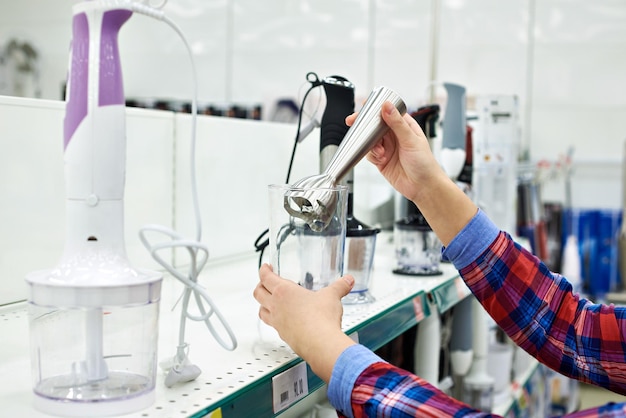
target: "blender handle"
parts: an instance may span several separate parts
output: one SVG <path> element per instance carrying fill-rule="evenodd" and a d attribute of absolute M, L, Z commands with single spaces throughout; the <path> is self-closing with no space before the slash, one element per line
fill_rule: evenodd
<path fill-rule="evenodd" d="M 354 86 L 346 79 L 339 76 L 332 76 L 324 79 L 322 82 L 326 96 L 326 105 L 324 113 L 321 120 L 320 135 L 320 153 L 329 145 L 339 146 L 348 130 L 348 127 L 345 122 L 345 118 L 354 112 L 355 103 L 354 100 Z"/>
<path fill-rule="evenodd" d="M 64 148 L 66 195 L 67 199 L 80 200 L 92 199 L 105 200 L 122 200 L 124 192 L 126 147 L 125 130 L 125 101 L 119 51 L 117 39 L 120 28 L 131 16 L 133 12 L 127 9 L 102 6 L 96 2 L 79 3 L 80 7 L 73 19 L 73 32 L 64 124 Z"/>
<path fill-rule="evenodd" d="M 79 2 L 73 6 L 72 36 L 67 86 L 65 115 L 63 125 L 65 193 L 66 203 L 66 238 L 65 253 L 70 256 L 88 248 L 103 248 L 125 257 L 124 230 L 124 200 L 126 153 L 126 139 L 125 102 L 118 39 L 119 30 L 134 12 L 122 6 L 128 2 L 100 0 Z"/>
<path fill-rule="evenodd" d="M 451 83 L 443 83 L 448 95 L 443 123 L 442 148 L 453 149 L 458 149 L 465 150 L 466 144 L 466 88 L 460 85 Z"/>
<path fill-rule="evenodd" d="M 340 181 L 369 151 L 389 129 L 381 116 L 382 105 L 386 101 L 392 102 L 402 116 L 408 110 L 402 98 L 393 91 L 381 85 L 372 91 L 351 127 L 346 134 L 341 144 L 326 168 L 325 174 L 336 182 Z"/>

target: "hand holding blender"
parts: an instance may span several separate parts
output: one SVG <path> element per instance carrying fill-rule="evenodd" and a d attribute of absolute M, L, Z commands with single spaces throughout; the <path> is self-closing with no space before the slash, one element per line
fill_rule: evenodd
<path fill-rule="evenodd" d="M 336 152 L 322 174 L 305 177 L 292 185 L 292 190 L 285 195 L 284 202 L 284 207 L 292 216 L 303 219 L 313 231 L 322 231 L 330 224 L 336 203 L 332 194 L 325 192 L 323 188 L 335 187 L 382 137 L 389 129 L 380 116 L 382 105 L 385 101 L 391 101 L 401 114 L 406 113 L 406 106 L 403 100 L 393 91 L 385 87 L 378 87 L 372 91 L 354 123 L 348 131 Z"/>

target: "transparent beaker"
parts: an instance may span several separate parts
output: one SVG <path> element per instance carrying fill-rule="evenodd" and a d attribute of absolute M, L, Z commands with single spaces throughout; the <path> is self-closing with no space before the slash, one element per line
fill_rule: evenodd
<path fill-rule="evenodd" d="M 148 407 L 154 402 L 157 370 L 157 345 L 161 274 L 135 271 L 127 276 L 129 286 L 105 285 L 103 281 L 86 287 L 77 282 L 58 284 L 56 270 L 34 272 L 27 276 L 31 292 L 29 300 L 30 346 L 35 409 L 55 415 L 76 417 L 121 415 Z"/>
<path fill-rule="evenodd" d="M 344 270 L 344 274 L 349 274 L 353 276 L 355 281 L 353 288 L 349 294 L 342 298 L 343 304 L 357 304 L 373 302 L 375 299 L 369 291 L 370 281 L 375 249 L 376 237 L 379 230 L 370 227 L 369 229 L 360 231 L 356 230 L 348 231 L 346 239 L 346 244 Z"/>
<path fill-rule="evenodd" d="M 430 227 L 414 220 L 401 220 L 394 223 L 394 233 L 395 251 L 397 263 L 397 268 L 392 271 L 398 274 L 417 276 L 429 276 L 442 274 L 440 269 L 441 251 L 442 246 L 440 241 Z"/>
<path fill-rule="evenodd" d="M 286 185 L 269 185 L 270 224 L 269 235 L 270 262 L 275 273 L 282 277 L 296 282 L 307 289 L 318 290 L 326 286 L 343 275 L 344 250 L 346 231 L 347 187 L 343 186 L 301 189 Z M 336 203 L 330 214 L 330 222 L 320 230 L 318 225 L 311 226 L 302 218 L 291 216 L 284 206 L 288 204 L 286 195 L 295 193 L 304 192 L 322 193 L 326 195 L 334 195 L 331 200 Z"/>

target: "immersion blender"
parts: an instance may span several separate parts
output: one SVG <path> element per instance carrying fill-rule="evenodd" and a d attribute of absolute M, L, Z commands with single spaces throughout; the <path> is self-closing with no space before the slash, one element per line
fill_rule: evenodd
<path fill-rule="evenodd" d="M 29 287 L 29 308 L 34 397 L 34 406 L 43 412 L 65 416 L 92 416 L 119 415 L 145 408 L 153 403 L 157 366 L 158 315 L 162 277 L 160 273 L 134 268 L 127 259 L 124 238 L 124 193 L 126 152 L 125 102 L 117 38 L 120 27 L 132 16 L 132 1 L 82 1 L 73 7 L 73 34 L 71 46 L 64 127 L 64 151 L 66 206 L 66 243 L 61 260 L 55 268 L 31 273 L 26 276 Z"/>
<path fill-rule="evenodd" d="M 354 168 L 351 168 L 341 182 L 348 187 L 348 194 L 346 222 L 346 233 L 344 274 L 351 274 L 355 280 L 355 284 L 351 292 L 343 299 L 344 303 L 365 303 L 375 300 L 368 291 L 370 276 L 376 239 L 376 235 L 380 230 L 369 226 L 358 220 L 354 215 Z M 326 107 L 321 121 L 320 132 L 320 173 L 323 173 L 335 154 L 348 131 L 348 127 L 345 122 L 345 118 L 354 112 L 355 107 L 354 94 L 354 85 L 344 78 L 339 76 L 332 76 L 324 79 L 322 83 L 326 96 Z"/>
<path fill-rule="evenodd" d="M 443 133 L 441 155 L 441 164 L 445 172 L 452 180 L 456 180 L 463 168 L 466 158 L 466 90 L 463 86 L 451 83 L 443 83 L 447 93 L 447 100 L 443 124 Z"/>
<path fill-rule="evenodd" d="M 371 92 L 353 124 L 348 130 L 343 140 L 322 174 L 305 177 L 292 184 L 292 191 L 285 195 L 284 208 L 293 216 L 305 220 L 312 230 L 318 232 L 323 230 L 330 224 L 336 203 L 332 194 L 321 189 L 336 186 L 369 151 L 389 129 L 382 119 L 381 115 L 382 105 L 385 101 L 390 101 L 398 110 L 402 114 L 406 113 L 406 106 L 403 100 L 393 91 L 385 87 L 378 87 Z"/>

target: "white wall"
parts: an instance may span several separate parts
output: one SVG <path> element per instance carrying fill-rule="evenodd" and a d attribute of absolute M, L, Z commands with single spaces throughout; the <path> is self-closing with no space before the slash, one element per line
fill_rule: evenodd
<path fill-rule="evenodd" d="M 398 91 L 412 108 L 424 103 L 433 65 L 437 82 L 449 81 L 467 86 L 469 97 L 485 94 L 517 94 L 520 102 L 523 137 L 533 160 L 555 160 L 571 145 L 575 146 L 575 159 L 593 175 L 590 165 L 609 165 L 619 173 L 622 156 L 622 143 L 626 137 L 626 55 L 626 2 L 619 0 L 513 0 L 504 2 L 497 0 L 266 0 L 168 0 L 165 13 L 179 25 L 191 43 L 198 65 L 200 101 L 205 102 L 263 103 L 268 116 L 277 97 L 302 98 L 306 72 L 315 71 L 321 76 L 340 74 L 355 82 L 358 98 L 364 98 L 374 86 L 384 84 Z M 134 16 L 122 29 L 120 37 L 126 92 L 128 97 L 186 99 L 190 97 L 189 66 L 182 43 L 168 26 L 142 16 Z M 41 52 L 41 82 L 43 98 L 58 99 L 67 69 L 67 54 L 71 31 L 71 6 L 76 0 L 0 2 L 0 46 L 13 37 L 30 40 Z M 621 206 L 617 182 L 597 180 L 604 191 L 593 205 L 614 207 Z M 547 198 L 559 199 L 561 185 L 546 186 Z M 431 51 L 433 27 L 438 16 L 435 55 Z M 574 194 L 574 205 L 587 206 L 583 193 Z"/>
<path fill-rule="evenodd" d="M 425 103 L 431 69 L 436 63 L 436 80 L 465 84 L 470 98 L 484 94 L 517 94 L 520 98 L 522 130 L 533 160 L 556 160 L 571 144 L 574 148 L 573 206 L 593 208 L 621 208 L 622 143 L 626 138 L 626 2 L 619 0 L 584 1 L 580 0 L 418 0 L 414 1 L 352 0 L 170 0 L 164 10 L 179 25 L 191 43 L 198 65 L 199 99 L 205 102 L 265 103 L 267 115 L 276 97 L 302 97 L 307 71 L 315 71 L 321 76 L 340 74 L 355 82 L 358 98 L 364 98 L 375 85 L 384 84 L 398 91 L 412 108 Z M 16 116 L 24 102 L 5 99 L 0 109 L 0 137 L 3 142 L 2 165 L 3 197 L 0 213 L 3 234 L 0 264 L 1 280 L 19 281 L 16 293 L 6 293 L 0 303 L 23 296 L 22 276 L 29 270 L 52 266 L 62 250 L 64 210 L 62 199 L 61 148 L 62 103 L 54 101 L 27 102 L 31 108 L 23 119 Z M 257 200 L 271 176 L 283 182 L 294 126 L 201 118 L 199 143 L 202 201 L 208 230 L 226 231 L 234 218 L 218 201 L 233 199 L 233 207 L 241 208 L 245 189 Z M 191 213 L 184 177 L 173 177 L 175 172 L 185 174 L 185 115 L 130 109 L 128 115 L 129 158 L 127 195 L 129 252 L 141 265 L 152 262 L 136 240 L 135 229 L 145 222 L 172 222 L 174 188 L 159 185 L 177 181 L 176 222 L 184 233 L 192 233 L 186 213 Z M 136 15 L 121 29 L 120 40 L 127 97 L 186 99 L 191 96 L 188 61 L 182 43 L 166 25 Z M 31 41 L 39 50 L 42 98 L 58 100 L 67 70 L 73 0 L 26 0 L 0 2 L 0 47 L 12 38 Z M 392 193 L 369 166 L 357 167 L 356 193 L 366 210 L 382 202 Z M 237 214 L 241 230 L 240 240 L 224 242 L 207 231 L 213 255 L 237 252 L 262 225 L 262 214 Z M 546 182 L 543 195 L 546 200 L 563 200 L 563 179 Z M 437 3 L 440 7 L 436 53 L 431 55 L 433 20 Z M 304 155 L 315 155 L 315 140 L 307 140 Z M 272 176 L 262 162 L 271 160 Z M 226 189 L 238 191 L 238 195 L 222 195 Z M 173 147 L 179 150 L 174 161 Z"/>
<path fill-rule="evenodd" d="M 216 117 L 198 117 L 196 155 L 199 198 L 203 227 L 203 241 L 207 244 L 212 259 L 253 252 L 255 239 L 269 226 L 268 199 L 267 185 L 272 184 L 281 184 L 285 182 L 296 131 L 293 125 Z M 176 126 L 176 164 L 177 170 L 175 188 L 176 228 L 193 238 L 195 230 L 195 221 L 192 215 L 189 161 L 191 116 L 186 114 L 177 114 L 175 118 Z M 319 168 L 319 142 L 311 140 L 298 144 L 291 175 L 291 181 L 316 173 Z M 310 134 L 319 137 L 319 131 Z"/>

